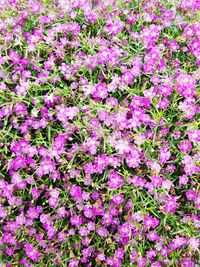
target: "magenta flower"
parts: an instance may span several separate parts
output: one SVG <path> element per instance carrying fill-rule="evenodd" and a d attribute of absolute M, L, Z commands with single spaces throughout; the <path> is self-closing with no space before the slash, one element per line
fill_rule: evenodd
<path fill-rule="evenodd" d="M 88 230 L 91 231 L 95 230 L 95 223 L 90 221 L 87 225 Z"/>
<path fill-rule="evenodd" d="M 130 147 L 128 141 L 124 140 L 118 140 L 115 145 L 115 149 L 119 152 L 119 154 L 123 155 L 121 154 L 128 153 L 130 151 Z"/>
<path fill-rule="evenodd" d="M 181 141 L 179 145 L 179 150 L 180 148 L 181 152 L 185 153 L 189 152 L 192 148 L 192 146 L 190 142 L 186 140 L 182 141 Z"/>
<path fill-rule="evenodd" d="M 159 262 L 155 262 L 150 265 L 152 267 L 162 267 L 162 266 Z"/>
<path fill-rule="evenodd" d="M 124 200 L 124 196 L 121 194 L 115 194 L 112 198 L 113 203 L 117 206 L 121 204 L 121 202 L 122 204 Z"/>
<path fill-rule="evenodd" d="M 179 206 L 179 203 L 178 205 L 176 197 L 170 196 L 164 204 L 161 209 L 162 209 L 162 211 L 169 214 L 173 214 Z"/>
<path fill-rule="evenodd" d="M 196 142 L 200 141 L 200 130 L 190 130 L 188 133 L 188 139 L 194 142 Z"/>
<path fill-rule="evenodd" d="M 39 251 L 35 249 L 33 245 L 31 243 L 27 243 L 23 246 L 25 247 L 26 255 L 26 256 L 35 262 L 39 262 L 41 261 L 40 256 L 40 255 Z"/>
<path fill-rule="evenodd" d="M 64 218 L 66 215 L 66 211 L 64 207 L 60 207 L 60 209 L 59 207 L 57 212 L 58 218 Z"/>
<path fill-rule="evenodd" d="M 124 183 L 124 179 L 119 175 L 115 172 L 112 172 L 111 176 L 110 174 L 109 176 L 109 180 L 108 185 L 110 190 L 116 189 L 120 187 L 122 187 L 120 186 Z"/>
<path fill-rule="evenodd" d="M 118 230 L 119 234 L 123 237 L 128 237 L 131 233 L 131 227 L 129 223 L 125 223 L 123 224 L 120 226 L 119 226 Z"/>
<path fill-rule="evenodd" d="M 147 238 L 151 241 L 159 241 L 160 237 L 158 235 L 156 231 L 151 231 L 147 234 Z"/>
<path fill-rule="evenodd" d="M 38 176 L 42 176 L 50 173 L 54 171 L 56 166 L 55 162 L 51 161 L 43 161 L 39 167 L 37 168 L 36 173 Z"/>
<path fill-rule="evenodd" d="M 163 178 L 159 175 L 153 175 L 151 178 L 151 179 L 153 186 L 158 187 L 162 184 L 163 180 Z"/>
<path fill-rule="evenodd" d="M 81 226 L 82 222 L 82 219 L 76 215 L 75 215 L 71 217 L 70 220 L 71 224 L 77 227 Z"/>
<path fill-rule="evenodd" d="M 7 217 L 7 213 L 5 208 L 4 207 L 0 205 L 0 217 L 4 219 Z"/>
<path fill-rule="evenodd" d="M 165 164 L 170 158 L 171 154 L 167 148 L 167 146 L 166 148 L 165 146 L 160 149 L 159 159 L 162 164 Z"/>
<path fill-rule="evenodd" d="M 194 237 L 190 238 L 188 241 L 188 245 L 193 251 L 198 250 L 200 243 L 199 239 L 198 239 Z"/>
<path fill-rule="evenodd" d="M 73 259 L 69 261 L 69 267 L 78 267 L 79 263 L 80 262 L 76 259 Z"/>
<path fill-rule="evenodd" d="M 10 168 L 15 170 L 19 170 L 18 169 L 26 167 L 27 163 L 27 159 L 23 156 L 18 156 L 13 160 L 11 161 Z"/>
<path fill-rule="evenodd" d="M 187 244 L 187 239 L 179 236 L 176 236 L 172 241 L 170 244 L 170 247 L 172 250 L 179 249 Z"/>
<path fill-rule="evenodd" d="M 186 175 L 181 175 L 183 176 L 179 176 L 179 185 L 186 185 L 188 183 L 189 179 Z"/>
<path fill-rule="evenodd" d="M 27 217 L 31 219 L 34 219 L 38 218 L 41 211 L 41 210 L 38 206 L 38 208 L 31 207 L 27 210 L 26 215 Z"/>
<path fill-rule="evenodd" d="M 195 92 L 196 81 L 195 80 L 192 76 L 188 75 L 189 74 L 181 73 L 176 80 L 176 86 L 178 91 L 182 96 L 186 98 L 190 98 L 194 96 Z"/>
<path fill-rule="evenodd" d="M 34 14 L 36 14 L 40 12 L 41 8 L 40 3 L 38 2 L 30 2 L 29 5 L 30 10 L 31 9 Z"/>
<path fill-rule="evenodd" d="M 139 157 L 138 156 L 133 154 L 129 154 L 126 158 L 126 162 L 128 167 L 135 168 L 137 168 L 139 165 L 141 161 Z"/>
<path fill-rule="evenodd" d="M 26 1 L 12 0 L 1 0 L 0 10 L 1 14 L 0 25 L 1 36 L 0 75 L 0 214 L 1 236 L 0 240 L 1 258 L 7 266 L 65 266 L 74 267 L 111 266 L 115 267 L 130 266 L 146 267 L 177 266 L 195 266 L 199 248 L 199 238 L 200 219 L 198 211 L 200 207 L 199 175 L 200 171 L 199 87 L 200 75 L 200 45 L 199 0 L 165 1 L 137 1 L 63 0 L 50 1 L 30 0 Z"/>
<path fill-rule="evenodd" d="M 159 220 L 151 216 L 147 216 L 146 218 L 145 216 L 143 222 L 146 227 L 150 227 L 154 229 L 155 228 L 160 224 Z"/>
<path fill-rule="evenodd" d="M 103 261 L 106 259 L 104 254 L 101 253 L 97 255 L 98 260 Z"/>
<path fill-rule="evenodd" d="M 116 250 L 115 253 L 116 258 L 121 259 L 123 259 L 125 253 L 124 249 L 120 248 Z"/>
<path fill-rule="evenodd" d="M 146 252 L 148 260 L 153 261 L 155 258 L 157 254 L 157 251 L 152 249 L 153 250 L 149 250 Z"/>
<path fill-rule="evenodd" d="M 79 232 L 81 236 L 87 236 L 89 234 L 89 230 L 87 228 L 83 227 L 79 229 Z"/>
<path fill-rule="evenodd" d="M 98 229 L 97 227 L 97 232 L 99 236 L 103 237 L 107 237 L 109 233 L 107 229 L 105 228 L 99 227 Z"/>
<path fill-rule="evenodd" d="M 84 216 L 87 218 L 92 218 L 93 216 L 93 210 L 90 208 L 86 208 L 84 211 Z"/>
<path fill-rule="evenodd" d="M 166 179 L 167 180 L 163 180 L 162 185 L 162 189 L 170 191 L 169 190 L 173 188 L 174 188 L 174 186 L 172 182 L 170 180 Z"/>
<path fill-rule="evenodd" d="M 196 194 L 194 190 L 188 190 L 190 191 L 186 192 L 186 196 L 188 200 L 193 201 L 197 200 L 196 199 Z"/>
<path fill-rule="evenodd" d="M 59 232 L 58 235 L 58 241 L 61 242 L 65 241 L 67 237 L 66 233 L 64 232 Z"/>
<path fill-rule="evenodd" d="M 72 186 L 70 190 L 70 195 L 76 200 L 83 198 L 82 197 L 82 192 L 81 187 L 77 186 Z"/>
<path fill-rule="evenodd" d="M 158 100 L 157 105 L 158 108 L 161 109 L 165 109 L 169 106 L 169 102 L 166 98 L 162 98 L 164 99 Z"/>

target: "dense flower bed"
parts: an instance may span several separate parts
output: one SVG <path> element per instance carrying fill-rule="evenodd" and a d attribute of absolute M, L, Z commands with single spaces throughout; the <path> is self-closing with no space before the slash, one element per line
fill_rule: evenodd
<path fill-rule="evenodd" d="M 71 267 L 82 266 L 90 267 L 101 266 L 136 266 L 140 267 L 181 266 L 187 267 L 200 266 L 199 259 L 200 218 L 198 214 L 200 207 L 200 85 L 200 0 L 167 1 L 140 0 L 106 0 L 102 1 L 76 0 L 43 0 L 39 1 L 17 0 L 1 0 L 0 13 L 0 158 L 0 236 L 1 260 L 9 266 L 67 266 Z"/>

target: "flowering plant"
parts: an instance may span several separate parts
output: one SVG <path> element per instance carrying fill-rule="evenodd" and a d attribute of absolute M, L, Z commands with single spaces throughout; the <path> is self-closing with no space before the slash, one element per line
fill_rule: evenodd
<path fill-rule="evenodd" d="M 0 261 L 5 263 L 7 267 L 23 266 L 28 267 L 81 266 L 146 267 L 176 266 L 190 267 L 199 266 L 200 220 L 200 189 L 199 185 L 200 169 L 200 25 L 199 15 L 200 0 L 163 1 L 145 0 L 138 1 L 124 0 L 91 1 L 87 0 L 1 0 L 0 13 Z"/>

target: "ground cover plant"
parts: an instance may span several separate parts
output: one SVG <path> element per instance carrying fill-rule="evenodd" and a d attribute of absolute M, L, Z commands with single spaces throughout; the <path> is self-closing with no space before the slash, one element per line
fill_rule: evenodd
<path fill-rule="evenodd" d="M 84 0 L 43 0 L 39 1 L 17 0 L 1 0 L 0 11 L 0 194 L 0 262 L 4 262 L 7 266 L 33 266 L 106 267 L 135 266 L 142 267 L 179 266 L 190 267 L 199 266 L 200 211 L 200 84 L 200 0 L 169 1 L 139 0 L 94 1 Z"/>

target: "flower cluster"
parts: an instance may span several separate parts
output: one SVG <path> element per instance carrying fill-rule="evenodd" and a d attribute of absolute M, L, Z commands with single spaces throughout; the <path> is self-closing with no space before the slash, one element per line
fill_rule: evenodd
<path fill-rule="evenodd" d="M 87 267 L 100 266 L 105 267 L 114 266 L 163 267 L 167 266 L 194 267 L 200 265 L 200 215 L 200 189 L 199 185 L 200 169 L 200 27 L 199 15 L 200 0 L 165 1 L 143 0 L 139 1 L 123 0 L 90 1 L 86 0 L 6 0 L 1 0 L 0 6 L 0 189 L 0 262 L 4 262 L 6 267 L 19 266 L 32 267 L 51 266 Z"/>

